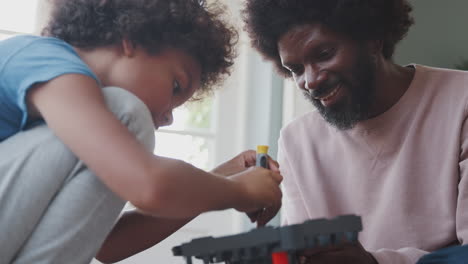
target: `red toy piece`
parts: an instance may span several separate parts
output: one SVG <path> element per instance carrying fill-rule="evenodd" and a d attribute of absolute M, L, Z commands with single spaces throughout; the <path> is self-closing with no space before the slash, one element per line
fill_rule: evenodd
<path fill-rule="evenodd" d="M 272 264 L 289 264 L 288 257 L 288 253 L 286 252 L 274 252 L 276 253 L 272 253 Z"/>

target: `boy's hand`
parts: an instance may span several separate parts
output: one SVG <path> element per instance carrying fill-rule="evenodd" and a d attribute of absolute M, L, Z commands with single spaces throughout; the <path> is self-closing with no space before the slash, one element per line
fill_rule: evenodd
<path fill-rule="evenodd" d="M 230 176 L 244 171 L 250 167 L 255 166 L 257 153 L 253 150 L 247 150 L 234 157 L 234 158 L 220 165 L 213 170 L 212 169 L 212 173 L 224 176 Z M 280 201 L 272 204 L 268 207 L 262 208 L 259 210 L 247 213 L 247 215 L 252 222 L 257 222 L 257 227 L 264 226 L 277 214 L 281 207 L 281 199 Z M 269 169 L 275 172 L 279 173 L 279 164 L 274 160 L 268 156 L 268 161 Z"/>
<path fill-rule="evenodd" d="M 230 160 L 219 165 L 219 166 L 212 170 L 212 173 L 221 175 L 226 176 L 230 176 L 241 172 L 245 170 L 250 167 L 255 166 L 256 156 L 256 152 L 253 150 L 248 150 L 239 154 Z M 279 167 L 278 163 L 269 157 L 268 158 L 269 169 L 274 171 L 279 172 Z"/>
<path fill-rule="evenodd" d="M 274 204 L 269 207 L 264 208 L 261 210 L 250 213 L 246 213 L 252 223 L 257 222 L 257 227 L 262 227 L 266 225 L 272 218 L 276 216 L 281 207 L 281 201 L 279 201 L 279 203 Z"/>
<path fill-rule="evenodd" d="M 234 175 L 228 178 L 239 183 L 243 193 L 239 200 L 243 202 L 234 209 L 242 212 L 249 213 L 259 211 L 263 211 L 256 218 L 251 220 L 261 222 L 263 224 L 269 221 L 278 211 L 281 205 L 282 192 L 279 186 L 283 178 L 278 171 L 275 171 L 257 167 L 253 167 L 243 172 Z M 267 207 L 269 209 L 262 210 Z"/>

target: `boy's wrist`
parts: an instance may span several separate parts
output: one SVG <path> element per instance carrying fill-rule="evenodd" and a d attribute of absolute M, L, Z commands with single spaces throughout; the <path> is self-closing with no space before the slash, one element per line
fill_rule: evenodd
<path fill-rule="evenodd" d="M 245 186 L 246 182 L 238 180 L 238 176 L 237 178 L 236 175 L 226 177 L 227 181 L 228 179 L 232 184 L 233 192 L 231 208 L 233 208 L 238 211 L 241 212 L 246 213 L 244 212 L 249 212 L 249 208 L 254 208 L 253 204 L 252 206 L 252 201 L 249 197 L 251 196 L 248 193 L 248 188 Z"/>

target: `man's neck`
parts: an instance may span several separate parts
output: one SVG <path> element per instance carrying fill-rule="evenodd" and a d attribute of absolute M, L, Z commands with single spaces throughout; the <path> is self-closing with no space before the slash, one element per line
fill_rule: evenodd
<path fill-rule="evenodd" d="M 374 103 L 372 104 L 371 109 L 372 116 L 377 116 L 385 112 L 398 102 L 408 89 L 413 79 L 415 71 L 414 67 L 404 67 L 396 64 L 391 61 L 382 58 L 377 62 L 376 77 L 376 91 Z"/>

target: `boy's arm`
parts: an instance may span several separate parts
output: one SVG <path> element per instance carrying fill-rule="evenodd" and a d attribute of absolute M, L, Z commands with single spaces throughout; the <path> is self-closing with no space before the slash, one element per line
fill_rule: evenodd
<path fill-rule="evenodd" d="M 153 246 L 160 242 L 179 229 L 194 218 L 180 219 L 170 219 L 158 218 L 146 215 L 137 210 L 133 210 L 123 214 L 106 239 L 96 257 L 100 261 L 104 263 L 111 263 L 119 261 L 136 254 Z M 216 167 L 212 172 L 222 177 L 228 177 L 234 175 L 243 171 L 250 167 L 255 165 L 256 152 L 252 150 L 248 150 L 241 153 L 232 159 Z M 270 158 L 269 165 L 273 170 L 278 171 L 278 163 Z M 266 222 L 276 215 L 277 211 L 269 218 L 265 220 Z"/>
<path fill-rule="evenodd" d="M 194 218 L 180 219 L 175 219 L 159 218 L 146 215 L 137 210 L 133 210 L 124 213 L 119 220 L 109 235 L 95 258 L 104 263 L 113 263 L 124 259 L 136 254 L 153 246 L 160 242 L 189 222 Z"/>
<path fill-rule="evenodd" d="M 178 218 L 189 218 L 206 211 L 231 208 L 247 212 L 267 206 L 282 196 L 278 184 L 282 179 L 280 173 L 258 169 L 247 171 L 234 180 L 217 176 L 203 171 L 182 161 L 156 156 L 146 150 L 119 120 L 107 108 L 101 91 L 93 78 L 76 74 L 66 74 L 38 86 L 31 90 L 28 96 L 29 105 L 43 117 L 48 125 L 65 144 L 114 192 L 140 209 L 155 216 Z"/>

